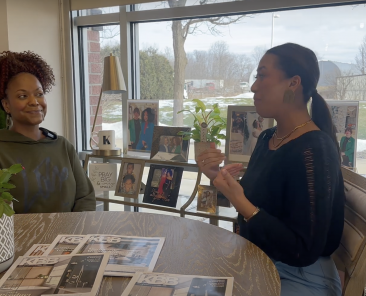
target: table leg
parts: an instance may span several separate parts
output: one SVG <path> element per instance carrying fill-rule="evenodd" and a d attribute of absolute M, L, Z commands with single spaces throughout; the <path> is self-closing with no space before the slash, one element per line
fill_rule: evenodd
<path fill-rule="evenodd" d="M 109 202 L 105 201 L 103 202 L 104 206 L 104 211 L 109 211 Z"/>
<path fill-rule="evenodd" d="M 220 220 L 213 218 L 209 218 L 209 223 L 216 226 L 219 226 L 218 221 Z M 219 215 L 219 208 L 220 207 L 216 206 L 216 215 Z"/>

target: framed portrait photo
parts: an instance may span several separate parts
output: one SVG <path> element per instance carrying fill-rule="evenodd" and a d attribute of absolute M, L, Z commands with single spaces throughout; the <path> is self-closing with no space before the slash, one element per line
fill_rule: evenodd
<path fill-rule="evenodd" d="M 135 151 L 139 152 L 150 153 L 153 138 L 154 128 L 159 124 L 159 120 L 158 116 L 159 112 L 159 100 L 128 100 L 127 104 L 128 112 L 128 151 Z"/>
<path fill-rule="evenodd" d="M 259 136 L 261 132 L 274 126 L 274 119 L 267 119 L 263 118 L 256 112 L 256 108 L 253 106 L 228 106 L 227 133 L 227 138 L 225 147 L 226 155 L 228 162 L 237 162 L 248 163 L 256 145 Z"/>
<path fill-rule="evenodd" d="M 183 171 L 182 167 L 154 165 L 150 165 L 150 169 L 143 200 L 144 203 L 147 203 L 176 208 Z"/>
<path fill-rule="evenodd" d="M 197 209 L 197 211 L 201 211 L 211 213 L 216 213 L 217 201 L 217 189 L 213 186 L 199 185 L 198 188 Z"/>
<path fill-rule="evenodd" d="M 115 192 L 115 195 L 118 196 L 133 198 L 137 198 L 139 194 L 141 185 L 141 181 L 144 168 L 146 161 L 133 159 L 129 160 L 125 158 L 122 162 Z"/>
<path fill-rule="evenodd" d="M 359 101 L 348 101 L 330 100 L 326 100 L 334 124 L 336 128 L 336 135 L 340 146 L 341 156 L 341 162 L 342 166 L 352 169 L 356 168 L 356 163 L 358 123 Z"/>
<path fill-rule="evenodd" d="M 159 126 L 154 128 L 154 132 L 151 152 L 150 159 L 153 159 L 167 161 L 186 162 L 188 161 L 189 145 L 189 140 L 183 140 L 183 136 L 177 134 L 182 131 L 188 132 L 192 129 L 188 127 L 177 127 Z"/>

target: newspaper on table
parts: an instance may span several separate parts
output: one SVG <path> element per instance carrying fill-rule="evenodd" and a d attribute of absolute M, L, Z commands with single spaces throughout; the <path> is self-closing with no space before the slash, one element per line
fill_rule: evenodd
<path fill-rule="evenodd" d="M 171 274 L 159 273 L 136 273 L 121 296 L 160 295 L 158 296 L 169 295 L 200 296 L 232 296 L 233 288 L 234 279 L 231 277 L 210 277 L 190 275 Z"/>
<path fill-rule="evenodd" d="M 165 240 L 163 237 L 140 237 L 113 235 L 101 235 L 58 235 L 54 241 L 45 252 L 44 255 L 58 255 L 77 254 L 110 253 L 110 258 L 104 275 L 109 276 L 131 276 L 136 272 L 144 272 L 153 271 Z"/>
<path fill-rule="evenodd" d="M 100 287 L 103 277 L 104 270 L 108 262 L 109 254 L 81 255 L 43 256 L 35 256 L 29 257 L 21 256 L 16 261 L 0 280 L 0 295 L 19 296 L 42 295 L 51 295 L 56 294 L 61 295 L 88 296 L 96 296 Z"/>

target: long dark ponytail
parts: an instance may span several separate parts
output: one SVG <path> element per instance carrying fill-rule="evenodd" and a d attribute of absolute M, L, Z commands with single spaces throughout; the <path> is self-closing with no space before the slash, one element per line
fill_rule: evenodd
<path fill-rule="evenodd" d="M 319 127 L 319 129 L 326 133 L 330 136 L 337 148 L 337 149 L 340 156 L 340 150 L 336 134 L 336 129 L 333 123 L 331 115 L 327 104 L 321 95 L 317 92 L 316 88 L 320 77 L 320 72 L 317 58 L 314 52 L 308 48 L 292 43 L 287 43 L 282 45 L 274 47 L 268 50 L 267 53 L 276 55 L 278 59 L 278 65 L 284 72 L 288 78 L 292 77 L 297 75 L 301 77 L 301 83 L 303 87 L 303 91 L 305 103 L 307 103 L 312 97 L 312 105 L 311 110 L 313 122 Z"/>
<path fill-rule="evenodd" d="M 338 141 L 336 135 L 336 128 L 332 120 L 328 105 L 327 104 L 323 97 L 316 91 L 312 93 L 312 101 L 311 110 L 313 122 L 323 131 L 327 133 L 332 139 L 336 146 L 339 154 L 340 156 L 340 149 Z"/>

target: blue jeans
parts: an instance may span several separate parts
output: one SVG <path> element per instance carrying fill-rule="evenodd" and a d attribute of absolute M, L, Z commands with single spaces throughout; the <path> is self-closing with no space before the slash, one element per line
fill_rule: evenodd
<path fill-rule="evenodd" d="M 290 266 L 279 261 L 273 261 L 279 273 L 281 284 L 281 296 L 342 296 L 341 284 L 338 272 L 333 261 L 330 257 L 320 257 L 315 263 L 309 266 L 300 268 L 301 267 L 296 267 Z"/>

